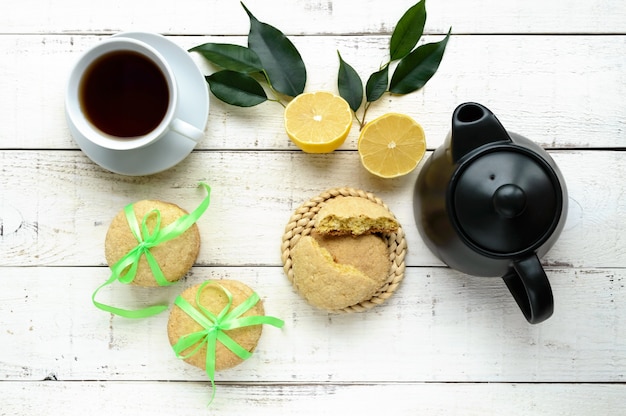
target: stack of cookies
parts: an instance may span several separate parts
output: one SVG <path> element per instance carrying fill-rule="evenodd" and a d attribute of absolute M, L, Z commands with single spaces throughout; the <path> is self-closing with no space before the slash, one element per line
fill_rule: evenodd
<path fill-rule="evenodd" d="M 282 328 L 283 320 L 266 316 L 262 301 L 250 287 L 240 281 L 223 279 L 218 281 L 208 280 L 190 287 L 182 292 L 171 309 L 167 327 L 168 338 L 177 356 L 190 364 L 205 370 L 209 376 L 215 394 L 214 372 L 234 367 L 252 355 L 259 341 L 264 323 Z M 191 214 L 172 203 L 156 200 L 142 200 L 127 206 L 114 217 L 107 232 L 105 243 L 105 256 L 112 269 L 112 276 L 103 286 L 116 280 L 144 287 L 155 287 L 168 285 L 183 278 L 193 266 L 198 256 L 200 247 L 200 232 L 195 222 L 208 206 L 208 195 L 203 203 Z M 105 305 L 94 300 L 94 304 L 101 309 L 127 317 L 147 317 L 165 310 L 166 306 L 151 307 L 144 310 L 131 311 Z"/>
<path fill-rule="evenodd" d="M 198 227 L 195 223 L 179 236 L 153 247 L 149 250 L 156 260 L 166 280 L 171 283 L 177 281 L 187 274 L 198 257 L 200 246 L 200 235 Z M 130 227 L 123 209 L 112 220 L 105 239 L 105 256 L 109 265 L 114 265 L 138 244 L 137 240 Z M 133 209 L 140 228 L 142 220 L 145 216 L 145 225 L 149 233 L 154 233 L 157 225 L 157 211 L 159 212 L 161 229 L 173 223 L 188 212 L 175 204 L 158 200 L 141 200 L 133 204 Z M 144 287 L 155 287 L 159 286 L 147 261 L 146 257 L 142 256 L 138 264 L 136 274 L 131 284 Z"/>
<path fill-rule="evenodd" d="M 311 305 L 329 311 L 360 311 L 380 303 L 390 296 L 403 276 L 406 246 L 400 225 L 386 205 L 372 194 L 343 187 L 339 192 L 328 192 L 317 199 L 318 203 L 307 203 L 297 211 L 287 228 L 283 241 L 283 260 L 287 274 L 297 292 Z M 298 227 L 305 216 L 315 213 L 305 227 Z"/>
<path fill-rule="evenodd" d="M 204 307 L 214 315 L 218 315 L 228 303 L 227 295 L 220 287 L 228 290 L 232 295 L 232 303 L 228 311 L 229 313 L 255 293 L 247 284 L 238 281 L 223 279 L 216 281 L 217 285 L 209 285 L 197 296 L 202 284 L 194 285 L 183 291 L 180 296 L 196 308 Z M 178 306 L 174 306 L 170 313 L 167 328 L 169 341 L 173 347 L 182 337 L 202 330 L 203 328 L 200 324 Z M 225 331 L 237 344 L 250 353 L 254 351 L 261 336 L 262 330 L 262 325 L 251 325 Z M 215 356 L 214 369 L 218 371 L 231 368 L 243 362 L 241 358 L 223 344 L 218 342 L 214 351 Z M 203 344 L 194 354 L 188 355 L 196 347 L 194 346 L 180 353 L 186 362 L 202 369 L 206 368 L 207 345 Z M 265 316 L 263 303 L 260 301 L 242 315 L 242 317 L 253 316 Z"/>

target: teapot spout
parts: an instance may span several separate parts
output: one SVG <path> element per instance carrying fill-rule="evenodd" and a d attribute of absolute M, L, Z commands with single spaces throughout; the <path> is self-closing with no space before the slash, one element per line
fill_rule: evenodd
<path fill-rule="evenodd" d="M 470 102 L 459 105 L 452 115 L 451 143 L 452 157 L 455 164 L 473 150 L 490 143 L 505 141 L 512 141 L 507 132 L 493 113 L 483 105 L 477 103 Z"/>

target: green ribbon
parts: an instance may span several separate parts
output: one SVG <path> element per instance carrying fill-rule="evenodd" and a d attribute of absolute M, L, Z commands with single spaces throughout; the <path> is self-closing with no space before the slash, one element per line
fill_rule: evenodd
<path fill-rule="evenodd" d="M 199 183 L 207 192 L 207 196 L 193 212 L 182 216 L 164 228 L 161 228 L 161 213 L 156 209 L 149 212 L 143 217 L 140 225 L 137 220 L 132 204 L 127 205 L 124 209 L 125 215 L 132 233 L 139 244 L 131 250 L 113 265 L 111 267 L 111 274 L 108 280 L 96 289 L 92 296 L 92 302 L 98 309 L 128 318 L 143 318 L 152 316 L 160 313 L 167 309 L 168 305 L 155 305 L 136 310 L 128 310 L 104 304 L 95 300 L 97 293 L 104 287 L 116 281 L 127 284 L 133 281 L 136 275 L 140 259 L 145 256 L 148 264 L 156 281 L 159 286 L 166 286 L 172 284 L 165 277 L 158 263 L 150 251 L 154 247 L 180 236 L 186 231 L 199 219 L 209 206 L 210 200 L 210 187 L 204 183 Z M 157 217 L 152 233 L 148 230 L 147 221 L 153 216 Z"/>
<path fill-rule="evenodd" d="M 242 303 L 229 312 L 232 305 L 232 294 L 224 287 L 213 281 L 209 280 L 202 284 L 196 293 L 195 302 L 198 308 L 195 308 L 181 296 L 177 297 L 174 303 L 199 324 L 204 328 L 199 331 L 182 336 L 172 348 L 178 358 L 185 359 L 195 354 L 206 344 L 206 359 L 205 370 L 211 382 L 212 392 L 209 406 L 214 399 L 216 390 L 214 377 L 215 373 L 215 363 L 216 357 L 215 352 L 217 340 L 243 360 L 247 359 L 253 354 L 242 347 L 223 331 L 254 325 L 268 324 L 281 329 L 285 322 L 272 316 L 241 316 L 257 304 L 259 297 L 256 291 Z M 227 305 L 216 315 L 200 304 L 200 296 L 204 288 L 209 284 L 213 284 L 224 292 L 227 298 Z M 190 348 L 194 348 L 187 354 L 183 355 L 182 352 Z"/>

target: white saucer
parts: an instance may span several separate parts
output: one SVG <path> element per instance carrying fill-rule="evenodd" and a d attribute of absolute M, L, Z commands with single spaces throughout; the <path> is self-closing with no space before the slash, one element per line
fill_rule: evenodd
<path fill-rule="evenodd" d="M 153 144 L 139 149 L 119 151 L 103 148 L 91 142 L 82 135 L 78 131 L 68 119 L 68 124 L 70 132 L 81 149 L 89 158 L 102 167 L 115 173 L 132 176 L 138 176 L 149 175 L 164 171 L 176 165 L 190 154 L 197 143 L 174 132 L 170 132 Z M 148 44 L 159 51 L 171 65 L 179 88 L 180 99 L 178 108 L 175 116 L 202 130 L 206 127 L 209 111 L 209 99 L 208 86 L 202 73 L 188 53 L 173 42 L 158 34 L 139 32 L 126 32 L 114 35 L 139 40 Z"/>

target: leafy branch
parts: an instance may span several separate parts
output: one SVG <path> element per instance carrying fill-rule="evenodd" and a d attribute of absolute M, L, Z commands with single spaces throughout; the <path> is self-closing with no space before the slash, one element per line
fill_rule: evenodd
<path fill-rule="evenodd" d="M 437 70 L 443 57 L 451 31 L 451 27 L 443 40 L 433 43 L 424 44 L 416 48 L 418 42 L 422 36 L 426 20 L 425 0 L 421 0 L 405 12 L 398 22 L 391 36 L 389 48 L 389 60 L 380 66 L 378 70 L 370 75 L 365 86 L 365 102 L 362 116 L 359 120 L 357 112 L 361 107 L 364 95 L 363 82 L 354 68 L 344 61 L 339 52 L 338 90 L 340 94 L 349 104 L 362 130 L 366 122 L 366 114 L 372 103 L 378 100 L 387 92 L 393 94 L 404 95 L 420 89 L 427 83 Z M 394 61 L 399 61 L 393 72 L 389 83 L 390 66 Z"/>
<path fill-rule="evenodd" d="M 233 44 L 207 43 L 191 48 L 188 52 L 197 52 L 210 62 L 223 69 L 205 77 L 211 91 L 217 98 L 229 104 L 244 107 L 251 107 L 267 101 L 277 102 L 284 106 L 279 96 L 295 97 L 303 92 L 307 77 L 306 68 L 299 52 L 290 40 L 278 29 L 266 23 L 261 22 L 241 3 L 250 20 L 250 27 L 247 47 Z M 270 90 L 274 98 L 268 97 L 262 83 Z"/>

